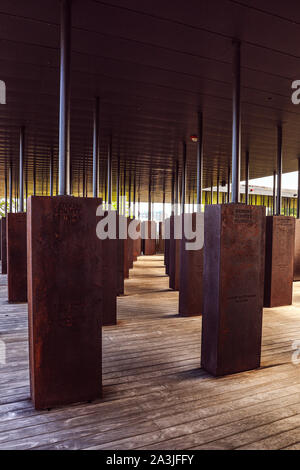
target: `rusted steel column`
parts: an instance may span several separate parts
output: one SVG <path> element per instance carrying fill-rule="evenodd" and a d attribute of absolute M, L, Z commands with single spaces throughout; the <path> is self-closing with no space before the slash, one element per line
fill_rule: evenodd
<path fill-rule="evenodd" d="M 174 204 L 175 202 L 175 215 L 178 215 L 178 211 L 179 195 L 179 163 L 177 159 L 176 163 L 175 174 L 175 199 Z"/>
<path fill-rule="evenodd" d="M 59 194 L 64 195 L 68 194 L 70 190 L 70 73 L 71 51 L 71 0 L 61 0 L 60 42 L 60 98 L 59 121 Z"/>
<path fill-rule="evenodd" d="M 273 215 L 277 214 L 276 213 L 276 179 L 277 175 L 275 170 L 274 169 L 273 176 Z"/>
<path fill-rule="evenodd" d="M 5 162 L 5 182 L 4 180 L 5 184 L 5 197 L 4 195 L 5 203 L 5 218 L 7 215 L 7 205 L 8 199 L 7 182 L 7 169 L 6 160 Z"/>
<path fill-rule="evenodd" d="M 227 179 L 228 183 L 227 192 L 227 203 L 230 203 L 230 172 L 231 174 L 230 166 L 228 166 L 228 175 Z"/>
<path fill-rule="evenodd" d="M 24 156 L 25 134 L 25 128 L 22 126 L 20 129 L 20 134 L 19 139 L 20 137 L 19 148 L 19 206 L 18 211 L 23 213 L 24 209 Z"/>
<path fill-rule="evenodd" d="M 276 209 L 276 215 L 281 215 L 281 203 L 282 205 L 281 196 L 282 173 L 282 127 L 280 123 L 277 127 L 277 188 Z"/>
<path fill-rule="evenodd" d="M 117 211 L 118 216 L 120 212 L 120 153 L 118 156 L 117 179 L 116 182 L 116 195 Z"/>
<path fill-rule="evenodd" d="M 148 221 L 151 221 L 151 215 L 152 217 L 151 210 L 151 185 L 152 181 L 150 180 L 152 179 L 151 170 L 149 176 L 148 195 Z"/>
<path fill-rule="evenodd" d="M 203 169 L 203 116 L 201 112 L 198 112 L 198 129 L 197 152 L 197 211 L 201 212 L 202 196 L 202 191 Z"/>
<path fill-rule="evenodd" d="M 246 180 L 245 189 L 245 204 L 248 205 L 249 195 L 249 152 L 247 149 L 246 154 L 246 167 L 245 182 Z"/>
<path fill-rule="evenodd" d="M 219 197 L 220 191 L 219 184 L 220 186 L 219 176 L 219 172 L 218 170 L 217 183 L 217 204 L 219 204 Z"/>
<path fill-rule="evenodd" d="M 130 219 L 132 214 L 131 211 L 131 194 L 132 178 L 132 169 L 130 164 L 129 178 L 128 187 L 128 197 L 129 213 L 129 217 Z"/>
<path fill-rule="evenodd" d="M 98 197 L 98 176 L 99 154 L 99 97 L 95 97 L 95 103 L 93 121 L 93 197 Z"/>
<path fill-rule="evenodd" d="M 237 204 L 240 200 L 240 171 L 241 149 L 241 106 L 240 102 L 241 86 L 241 62 L 240 41 L 235 40 L 234 43 L 233 72 L 233 109 L 232 132 L 232 202 Z"/>

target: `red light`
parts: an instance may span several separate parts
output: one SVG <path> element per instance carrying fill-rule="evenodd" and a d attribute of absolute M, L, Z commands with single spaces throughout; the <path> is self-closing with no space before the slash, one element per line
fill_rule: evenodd
<path fill-rule="evenodd" d="M 195 143 L 196 142 L 198 141 L 198 137 L 195 135 L 191 135 L 190 137 L 191 141 Z"/>

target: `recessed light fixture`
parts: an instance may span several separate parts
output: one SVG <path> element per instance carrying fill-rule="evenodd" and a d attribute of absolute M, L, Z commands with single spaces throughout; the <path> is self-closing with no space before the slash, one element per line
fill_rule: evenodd
<path fill-rule="evenodd" d="M 192 142 L 196 143 L 198 140 L 198 136 L 196 135 L 191 135 L 190 138 Z"/>

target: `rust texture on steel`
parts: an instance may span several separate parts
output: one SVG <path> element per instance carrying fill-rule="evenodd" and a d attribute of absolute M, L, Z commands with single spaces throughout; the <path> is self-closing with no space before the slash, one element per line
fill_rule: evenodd
<path fill-rule="evenodd" d="M 102 325 L 106 326 L 117 325 L 117 307 L 116 303 L 117 289 L 117 284 L 118 262 L 117 264 L 118 239 L 107 238 L 99 245 L 102 252 L 102 257 L 103 267 L 102 271 L 103 279 L 103 310 Z M 104 217 L 107 216 L 107 212 L 105 212 Z M 98 220 L 102 220 L 100 216 Z"/>
<path fill-rule="evenodd" d="M 124 293 L 124 240 L 120 239 L 119 232 L 119 217 L 122 217 L 118 215 L 117 220 L 117 295 L 123 295 Z"/>
<path fill-rule="evenodd" d="M 294 217 L 280 216 L 268 216 L 266 224 L 266 239 L 265 280 L 264 307 L 276 307 L 292 304 L 292 298 L 294 271 L 295 228 L 295 221 Z"/>
<path fill-rule="evenodd" d="M 26 220 L 26 212 L 20 213 L 7 213 L 6 228 L 7 254 L 7 272 L 8 276 L 7 280 L 8 284 L 8 302 L 27 302 L 27 243 Z"/>
<path fill-rule="evenodd" d="M 156 251 L 156 236 L 154 237 L 155 232 L 156 234 L 156 222 L 154 221 L 144 221 L 142 224 L 142 232 L 147 235 L 143 241 L 144 249 L 144 255 L 155 255 Z M 151 235 L 151 234 L 153 234 L 153 239 Z"/>
<path fill-rule="evenodd" d="M 174 216 L 172 215 L 170 219 L 170 230 L 169 253 L 169 287 L 174 290 L 179 290 L 180 272 L 180 250 L 181 240 L 174 237 L 174 231 L 175 221 L 178 221 L 180 216 Z"/>
<path fill-rule="evenodd" d="M 184 236 L 181 241 L 180 258 L 180 275 L 179 298 L 179 314 L 183 316 L 193 316 L 202 314 L 203 306 L 203 249 L 193 250 L 186 250 L 186 242 L 192 242 L 195 240 L 186 240 Z M 185 222 L 190 223 L 194 232 L 196 231 L 196 221 L 197 213 L 185 214 Z M 189 222 L 188 219 L 192 219 Z"/>
<path fill-rule="evenodd" d="M 96 232 L 97 221 L 96 210 L 101 203 L 100 198 L 77 198 L 69 196 L 39 197 L 32 196 L 28 200 L 27 227 L 29 336 L 31 396 L 36 408 L 41 409 L 72 403 L 97 399 L 102 396 L 102 346 L 101 331 L 103 300 L 103 268 L 102 243 L 97 237 Z"/>
<path fill-rule="evenodd" d="M 296 219 L 295 222 L 295 240 L 294 259 L 294 281 L 300 281 L 300 219 Z"/>
<path fill-rule="evenodd" d="M 205 211 L 205 220 L 203 283 L 203 306 L 201 364 L 204 369 L 215 376 L 219 376 L 254 369 L 260 367 L 261 347 L 265 245 L 265 226 L 266 220 L 264 207 L 238 204 L 208 205 Z"/>
<path fill-rule="evenodd" d="M 142 255 L 141 254 L 141 237 L 138 238 L 134 240 L 133 241 L 133 261 L 137 261 L 138 256 Z M 139 222 L 136 228 L 136 231 L 139 232 L 141 231 L 141 223 Z"/>
<path fill-rule="evenodd" d="M 165 248 L 164 231 L 164 222 L 160 221 L 159 224 L 159 230 L 157 242 L 157 247 L 156 249 L 157 253 L 164 253 Z"/>
<path fill-rule="evenodd" d="M 164 262 L 165 266 L 166 274 L 169 275 L 169 256 L 170 239 L 168 235 L 167 233 L 164 242 Z M 166 219 L 165 222 L 165 227 L 169 227 L 170 225 L 170 219 Z"/>
<path fill-rule="evenodd" d="M 1 220 L 1 273 L 3 274 L 7 274 L 7 254 L 6 235 L 6 219 L 4 216 Z"/>

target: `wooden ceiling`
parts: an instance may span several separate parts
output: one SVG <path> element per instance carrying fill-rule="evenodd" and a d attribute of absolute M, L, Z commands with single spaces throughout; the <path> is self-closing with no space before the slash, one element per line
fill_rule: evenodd
<path fill-rule="evenodd" d="M 242 177 L 244 173 L 245 151 L 250 151 L 250 178 L 271 175 L 276 167 L 276 127 L 279 122 L 283 122 L 283 172 L 297 170 L 297 158 L 300 153 L 300 107 L 291 103 L 291 82 L 300 78 L 300 4 L 294 1 L 260 0 L 245 1 L 225 0 L 171 0 L 107 0 L 73 0 L 72 21 L 71 156 L 74 194 L 82 187 L 83 166 L 88 169 L 90 192 L 92 181 L 92 121 L 95 96 L 100 96 L 100 188 L 104 186 L 109 135 L 113 137 L 113 180 L 115 185 L 118 155 L 128 178 L 130 171 L 141 188 L 141 200 L 147 200 L 150 173 L 153 179 L 155 201 L 161 201 L 164 177 L 169 198 L 174 161 L 182 159 L 182 141 L 187 139 L 188 175 L 188 191 L 195 189 L 196 145 L 190 141 L 190 136 L 197 133 L 197 111 L 202 110 L 204 121 L 204 185 L 216 184 L 218 173 L 221 180 L 227 178 L 227 169 L 231 159 L 232 67 L 232 38 L 239 38 L 242 42 Z M 7 83 L 7 104 L 0 107 L 0 196 L 4 194 L 5 167 L 13 160 L 15 178 L 18 172 L 19 126 L 26 126 L 26 151 L 25 174 L 28 180 L 28 192 L 32 192 L 33 168 L 35 164 L 39 193 L 49 178 L 49 158 L 53 149 L 57 173 L 59 82 L 59 26 L 60 6 L 58 0 L 0 0 L 0 79 Z"/>

